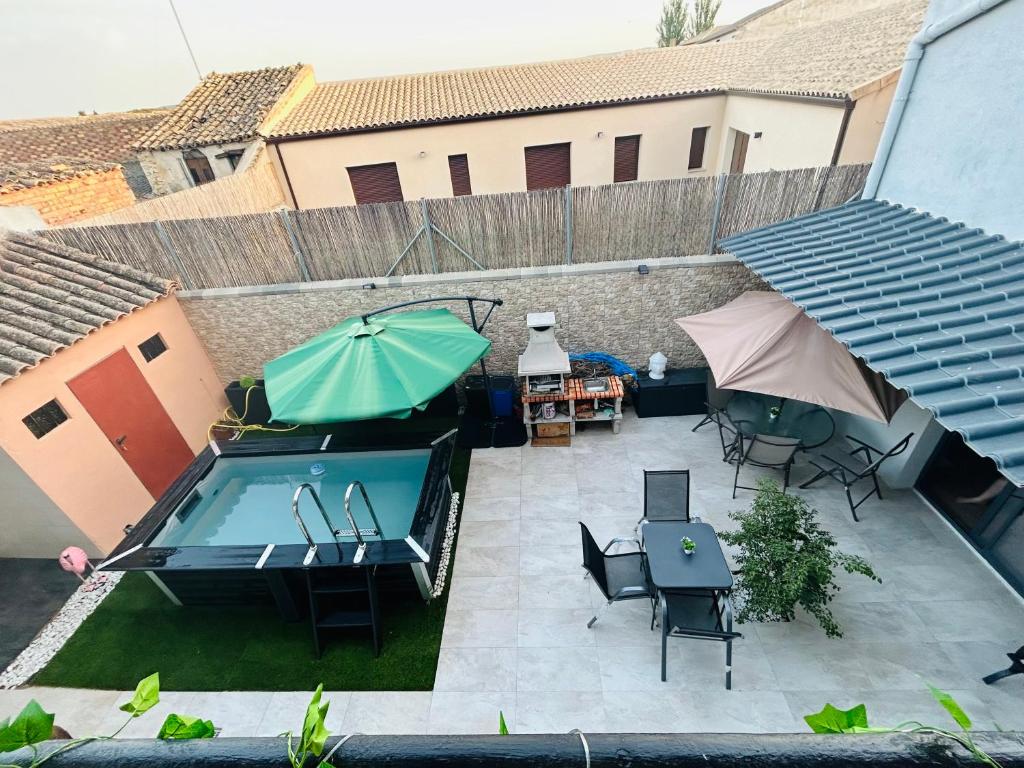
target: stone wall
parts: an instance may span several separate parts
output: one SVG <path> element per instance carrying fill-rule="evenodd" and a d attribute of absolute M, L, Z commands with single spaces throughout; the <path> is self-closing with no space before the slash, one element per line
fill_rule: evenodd
<path fill-rule="evenodd" d="M 651 274 L 639 275 L 637 261 L 415 276 L 374 280 L 352 280 L 180 292 L 179 299 L 195 331 L 206 346 L 221 379 L 226 382 L 244 375 L 259 375 L 264 363 L 351 315 L 408 300 L 437 296 L 466 295 L 501 298 L 505 304 L 495 310 L 485 332 L 494 344 L 488 361 L 491 372 L 515 372 L 517 357 L 527 343 L 526 312 L 555 311 L 560 342 L 570 352 L 603 351 L 640 368 L 654 351 L 664 351 L 673 367 L 702 365 L 702 355 L 686 334 L 673 322 L 674 318 L 715 308 L 746 290 L 766 289 L 759 279 L 729 255 L 655 259 L 646 262 Z M 465 318 L 465 303 L 450 306 Z"/>

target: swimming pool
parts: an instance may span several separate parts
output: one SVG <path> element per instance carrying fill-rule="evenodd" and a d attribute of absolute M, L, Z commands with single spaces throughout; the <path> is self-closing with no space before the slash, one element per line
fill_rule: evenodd
<path fill-rule="evenodd" d="M 328 571 L 368 565 L 383 583 L 417 587 L 429 599 L 452 500 L 448 472 L 455 446 L 454 430 L 429 443 L 382 449 L 360 449 L 336 444 L 332 436 L 253 440 L 212 443 L 187 468 L 100 567 L 104 570 L 146 571 L 172 601 L 183 604 L 231 604 L 271 598 L 288 619 L 300 616 L 312 570 L 328 576 Z M 304 484 L 310 485 L 298 498 L 298 514 L 310 537 L 301 530 L 292 507 L 298 488 Z M 350 510 L 356 531 L 345 513 L 346 491 L 351 495 Z M 369 510 L 354 481 L 361 483 L 374 510 Z M 316 499 L 323 505 L 326 517 L 319 511 Z"/>
<path fill-rule="evenodd" d="M 362 481 L 382 527 L 383 539 L 404 539 L 409 534 L 430 455 L 429 449 L 364 453 L 280 455 L 220 458 L 150 542 L 152 546 L 282 545 L 306 543 L 292 513 L 293 493 L 302 482 L 312 485 L 334 526 L 330 529 L 310 498 L 301 498 L 299 508 L 309 532 L 317 543 L 333 542 L 333 529 L 351 530 L 344 512 L 344 496 L 352 481 Z M 358 527 L 364 531 L 376 527 L 361 497 L 355 494 L 350 509 Z M 354 540 L 354 533 L 339 537 Z"/>

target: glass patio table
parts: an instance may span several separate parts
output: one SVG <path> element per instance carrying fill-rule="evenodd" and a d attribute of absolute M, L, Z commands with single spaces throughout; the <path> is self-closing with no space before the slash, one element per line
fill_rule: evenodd
<path fill-rule="evenodd" d="M 818 447 L 829 441 L 835 432 L 835 422 L 825 408 L 811 403 L 750 392 L 737 391 L 726 406 L 726 413 L 745 437 L 752 437 L 757 434 L 799 439 L 803 449 Z M 772 408 L 779 408 L 778 416 L 772 416 Z"/>

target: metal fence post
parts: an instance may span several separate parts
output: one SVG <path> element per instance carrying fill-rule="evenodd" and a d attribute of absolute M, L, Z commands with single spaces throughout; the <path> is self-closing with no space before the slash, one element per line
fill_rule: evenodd
<path fill-rule="evenodd" d="M 573 204 L 572 189 L 571 185 L 566 185 L 564 189 L 565 251 L 565 261 L 566 265 L 573 265 Z"/>
<path fill-rule="evenodd" d="M 438 268 L 436 246 L 433 235 L 433 226 L 431 222 L 425 198 L 420 198 L 420 203 L 422 215 L 422 231 L 426 234 L 428 246 L 432 264 L 432 270 L 434 274 L 438 274 Z"/>
<path fill-rule="evenodd" d="M 191 281 L 185 271 L 179 256 L 169 236 L 160 220 L 153 221 L 158 237 L 165 249 L 165 251 L 174 268 L 180 276 L 184 289 L 193 289 L 197 287 Z"/>
<path fill-rule="evenodd" d="M 728 174 L 720 174 L 717 181 L 716 188 L 716 196 L 712 216 L 708 249 L 708 255 L 714 254 L 715 246 L 717 240 L 718 234 L 719 221 L 724 198 L 725 189 L 728 178 Z"/>
<path fill-rule="evenodd" d="M 303 282 L 311 282 L 312 280 L 305 257 L 289 218 L 287 210 L 281 208 L 278 213 L 290 241 L 292 251 L 298 265 Z"/>

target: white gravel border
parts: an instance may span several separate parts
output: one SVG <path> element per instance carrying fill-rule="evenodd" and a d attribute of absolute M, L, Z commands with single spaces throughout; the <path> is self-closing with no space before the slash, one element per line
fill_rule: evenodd
<path fill-rule="evenodd" d="M 34 639 L 0 675 L 0 689 L 11 689 L 27 683 L 32 677 L 49 663 L 85 620 L 111 592 L 123 576 L 122 572 L 105 573 L 105 581 L 100 582 L 95 575 L 78 588 L 54 617 L 48 622 Z M 89 585 L 93 586 L 89 592 L 84 588 Z"/>
<path fill-rule="evenodd" d="M 453 545 L 458 525 L 458 513 L 460 497 L 459 492 L 452 492 L 450 508 L 446 526 L 445 535 L 439 555 L 439 561 L 437 573 L 431 592 L 431 598 L 441 597 L 445 589 L 446 579 L 451 557 Z"/>

